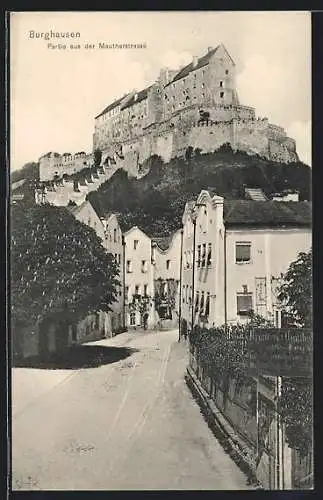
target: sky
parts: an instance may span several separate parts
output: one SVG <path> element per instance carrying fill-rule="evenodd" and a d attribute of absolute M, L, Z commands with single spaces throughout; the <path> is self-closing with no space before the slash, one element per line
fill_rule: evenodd
<path fill-rule="evenodd" d="M 91 151 L 95 116 L 114 100 L 134 89 L 141 89 L 155 81 L 162 65 L 175 69 L 190 62 L 193 56 L 202 57 L 209 47 L 223 43 L 236 64 L 236 83 L 241 104 L 255 107 L 257 116 L 268 117 L 270 122 L 284 127 L 288 135 L 296 140 L 297 150 L 301 160 L 311 166 L 311 20 L 309 12 L 187 12 L 11 12 L 10 29 L 10 83 L 11 169 L 16 170 L 29 161 L 37 161 L 40 156 L 49 151 L 66 152 Z M 44 33 L 51 31 L 58 32 L 80 32 L 80 38 L 67 40 L 31 38 L 30 32 Z M 142 49 L 99 49 L 99 43 L 145 43 L 147 47 Z M 67 49 L 49 48 L 49 44 L 67 44 Z M 81 49 L 69 49 L 70 43 L 81 44 Z M 96 46 L 90 49 L 84 48 L 87 43 Z"/>

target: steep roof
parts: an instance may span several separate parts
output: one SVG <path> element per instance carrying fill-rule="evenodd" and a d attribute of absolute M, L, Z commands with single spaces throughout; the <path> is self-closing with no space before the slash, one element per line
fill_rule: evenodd
<path fill-rule="evenodd" d="M 268 201 L 240 200 L 224 200 L 224 222 L 226 226 L 234 226 L 247 225 L 272 227 L 279 226 L 304 226 L 311 227 L 312 223 L 312 211 L 310 202 L 290 202 Z"/>
<path fill-rule="evenodd" d="M 121 110 L 123 110 L 131 106 L 136 103 L 140 102 L 147 98 L 149 89 L 153 86 L 151 84 L 150 86 L 138 92 L 133 94 L 130 99 L 125 102 L 125 103 L 121 108 Z"/>
<path fill-rule="evenodd" d="M 206 54 L 200 58 L 198 60 L 196 65 L 194 67 L 193 62 L 193 61 L 180 70 L 171 81 L 165 86 L 167 86 L 174 82 L 187 76 L 191 72 L 201 68 L 202 67 L 206 66 L 209 62 L 210 58 L 214 55 L 220 46 L 219 44 L 217 47 L 211 50 Z"/>
<path fill-rule="evenodd" d="M 124 96 L 116 100 L 105 108 L 102 112 L 95 117 L 95 119 L 96 119 L 110 111 L 119 105 L 120 105 L 123 100 L 128 96 L 129 96 L 129 93 Z"/>

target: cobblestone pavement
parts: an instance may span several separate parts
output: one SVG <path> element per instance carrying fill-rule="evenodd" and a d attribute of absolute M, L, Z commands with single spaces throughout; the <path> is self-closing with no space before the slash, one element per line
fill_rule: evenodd
<path fill-rule="evenodd" d="M 12 486 L 14 490 L 53 490 L 57 489 L 88 490 L 178 489 L 183 490 L 228 489 L 248 489 L 245 476 L 223 450 L 207 426 L 184 381 L 184 376 L 187 363 L 187 348 L 177 342 L 178 331 L 158 332 L 128 332 L 117 337 L 86 345 L 87 359 L 100 348 L 109 353 L 113 346 L 113 358 L 101 354 L 100 363 L 77 369 L 51 369 L 13 368 L 12 430 L 13 434 L 12 452 L 13 470 Z M 124 355 L 118 359 L 118 347 Z"/>

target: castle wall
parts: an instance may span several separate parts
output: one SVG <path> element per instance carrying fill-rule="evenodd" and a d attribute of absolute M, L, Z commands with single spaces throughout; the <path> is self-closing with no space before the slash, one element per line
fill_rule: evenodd
<path fill-rule="evenodd" d="M 269 152 L 268 145 L 267 130 L 268 124 L 267 120 L 257 120 L 253 121 L 241 120 L 234 121 L 234 148 L 238 150 L 244 151 L 250 154 L 258 154 L 267 157 Z"/>
<path fill-rule="evenodd" d="M 186 147 L 189 145 L 194 149 L 198 148 L 202 150 L 202 153 L 208 153 L 213 152 L 219 148 L 223 144 L 232 142 L 232 123 L 228 122 L 227 123 L 223 122 L 216 125 L 211 125 L 197 126 L 192 128 L 188 135 L 187 139 L 182 143 L 181 151 L 185 152 Z"/>

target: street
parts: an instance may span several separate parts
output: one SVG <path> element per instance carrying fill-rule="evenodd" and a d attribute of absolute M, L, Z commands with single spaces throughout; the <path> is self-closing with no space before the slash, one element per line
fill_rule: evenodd
<path fill-rule="evenodd" d="M 24 490 L 125 490 L 130 489 L 205 490 L 216 489 L 229 490 L 248 489 L 246 478 L 236 465 L 224 451 L 206 424 L 184 380 L 184 375 L 188 360 L 187 347 L 177 342 L 178 331 L 164 332 L 127 332 L 116 337 L 82 346 L 72 357 L 70 363 L 58 368 L 13 368 L 12 393 L 12 488 Z"/>

